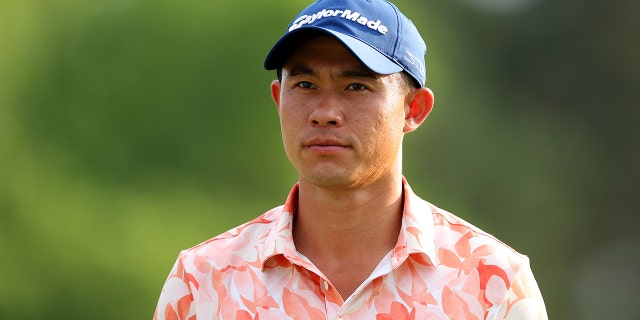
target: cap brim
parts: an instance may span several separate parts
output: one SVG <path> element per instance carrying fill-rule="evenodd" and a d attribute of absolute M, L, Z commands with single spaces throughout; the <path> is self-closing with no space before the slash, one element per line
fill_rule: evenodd
<path fill-rule="evenodd" d="M 264 64 L 265 69 L 270 70 L 281 68 L 289 58 L 297 46 L 303 42 L 315 36 L 324 34 L 332 36 L 347 48 L 360 62 L 373 71 L 380 74 L 391 74 L 399 72 L 403 70 L 401 66 L 393 61 L 389 58 L 367 44 L 350 36 L 332 30 L 328 30 L 320 27 L 314 27 L 310 26 L 292 31 L 283 36 L 274 46 L 266 57 Z"/>

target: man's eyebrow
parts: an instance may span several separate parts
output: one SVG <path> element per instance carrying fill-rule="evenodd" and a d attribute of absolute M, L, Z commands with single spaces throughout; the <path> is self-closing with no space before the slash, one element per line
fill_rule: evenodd
<path fill-rule="evenodd" d="M 342 71 L 337 77 L 344 78 L 367 78 L 377 80 L 381 77 L 381 75 L 367 68 L 359 68 Z M 287 75 L 291 77 L 296 76 L 303 75 L 314 76 L 318 74 L 311 68 L 307 66 L 303 65 L 296 65 L 286 71 Z"/>
<path fill-rule="evenodd" d="M 361 69 L 347 70 L 341 73 L 341 77 L 347 78 L 351 77 L 362 78 L 369 78 L 375 80 L 377 80 L 382 76 L 369 69 L 363 68 Z"/>
<path fill-rule="evenodd" d="M 300 65 L 292 67 L 290 70 L 287 71 L 287 75 L 290 76 L 307 75 L 311 75 L 311 76 L 316 74 L 311 68 L 301 65 Z"/>

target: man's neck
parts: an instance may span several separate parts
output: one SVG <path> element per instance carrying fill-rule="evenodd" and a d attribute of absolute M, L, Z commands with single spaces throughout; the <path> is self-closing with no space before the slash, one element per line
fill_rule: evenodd
<path fill-rule="evenodd" d="M 396 244 L 402 223 L 403 193 L 402 180 L 401 176 L 391 181 L 379 181 L 379 183 L 355 190 L 339 190 L 322 188 L 300 181 L 298 211 L 295 215 L 293 230 L 294 242 L 298 251 L 307 257 L 328 277 L 344 298 L 352 293 L 359 284 L 366 279 L 380 261 Z"/>

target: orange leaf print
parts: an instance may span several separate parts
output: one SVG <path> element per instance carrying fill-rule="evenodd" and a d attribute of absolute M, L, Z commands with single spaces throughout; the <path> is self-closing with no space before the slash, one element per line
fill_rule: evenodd
<path fill-rule="evenodd" d="M 181 319 L 186 319 L 187 316 L 190 310 L 192 299 L 191 295 L 187 295 L 183 297 L 178 301 L 178 313 Z"/>
<path fill-rule="evenodd" d="M 424 256 L 420 254 L 413 254 L 411 257 L 413 261 L 414 261 L 419 264 L 427 266 L 429 265 L 433 265 L 427 256 L 425 254 Z M 426 260 L 425 258 L 426 256 Z"/>
<path fill-rule="evenodd" d="M 438 257 L 441 263 L 442 264 L 448 267 L 452 268 L 456 268 L 456 269 L 461 267 L 461 261 L 459 257 L 453 252 L 447 249 L 441 248 L 438 253 Z"/>
<path fill-rule="evenodd" d="M 499 267 L 494 265 L 485 265 L 481 260 L 477 268 L 479 274 L 480 282 L 480 289 L 484 292 L 486 292 L 487 285 L 492 277 L 492 276 L 496 276 L 502 279 L 505 284 L 505 288 L 509 288 L 509 282 L 508 277 L 505 271 Z M 482 296 L 484 304 L 489 306 L 494 304 L 491 300 L 492 297 L 487 297 L 486 293 Z"/>
<path fill-rule="evenodd" d="M 251 278 L 254 284 L 254 303 L 255 307 L 259 307 L 267 309 L 270 308 L 277 308 L 278 305 L 274 298 L 270 296 L 267 288 L 266 287 L 252 270 L 250 272 Z"/>
<path fill-rule="evenodd" d="M 455 319 L 478 320 L 478 318 L 470 312 L 469 307 L 466 301 L 460 297 L 447 286 L 443 288 L 442 302 L 442 306 L 445 314 L 451 319 Z"/>
<path fill-rule="evenodd" d="M 206 257 L 206 256 L 201 255 L 197 255 L 194 260 L 194 264 L 198 270 L 202 273 L 207 273 L 211 270 L 211 266 Z"/>
<path fill-rule="evenodd" d="M 455 245 L 455 247 L 457 254 L 461 257 L 465 258 L 470 256 L 471 254 L 471 247 L 469 243 L 469 240 L 470 236 L 468 232 L 460 238 Z"/>
<path fill-rule="evenodd" d="M 376 320 L 410 320 L 415 319 L 415 310 L 409 313 L 406 307 L 402 304 L 398 302 L 392 302 L 389 313 L 381 313 L 376 315 Z"/>
<path fill-rule="evenodd" d="M 319 319 L 325 319 L 324 313 L 318 309 L 314 308 L 310 306 L 308 301 L 302 297 L 294 293 L 290 290 L 285 288 L 282 295 L 283 304 L 286 314 L 290 316 L 294 319 L 307 319 L 312 320 Z"/>
<path fill-rule="evenodd" d="M 180 320 L 176 312 L 171 305 L 168 304 L 165 310 L 165 319 L 168 320 Z"/>
<path fill-rule="evenodd" d="M 236 312 L 236 316 L 235 319 L 238 320 L 254 320 L 252 316 L 245 310 L 239 310 Z"/>
<path fill-rule="evenodd" d="M 383 278 L 380 277 L 375 279 L 371 282 L 372 292 L 379 293 L 385 288 L 383 287 L 384 283 Z M 377 294 L 374 294 L 370 296 L 367 302 L 367 304 L 369 304 L 373 303 L 374 299 Z"/>
<path fill-rule="evenodd" d="M 485 265 L 481 260 L 477 268 L 480 278 L 480 286 L 482 290 L 485 290 L 491 276 L 495 275 L 503 279 L 507 287 L 509 287 L 509 282 L 508 277 L 505 271 L 499 267 L 494 265 Z"/>
<path fill-rule="evenodd" d="M 226 287 L 225 286 L 223 282 L 223 278 L 222 274 L 218 271 L 214 269 L 211 273 L 211 287 L 215 292 L 217 295 L 217 300 L 221 301 L 222 300 L 226 297 L 227 293 Z"/>
<path fill-rule="evenodd" d="M 436 302 L 432 295 L 429 291 L 429 289 L 425 281 L 421 278 L 414 265 L 412 261 L 408 262 L 409 268 L 411 272 L 412 283 L 411 292 L 411 299 L 407 305 L 413 308 L 414 304 L 413 303 L 431 304 L 435 304 Z"/>
<path fill-rule="evenodd" d="M 420 245 L 422 245 L 422 243 L 420 243 L 420 236 L 421 236 L 423 232 L 418 228 L 414 227 L 409 227 L 406 229 L 408 233 L 409 233 L 417 240 Z"/>
<path fill-rule="evenodd" d="M 196 289 L 196 291 L 200 287 L 198 282 L 194 275 L 190 273 L 189 273 L 187 274 L 186 275 L 186 279 L 188 283 L 193 284 Z"/>

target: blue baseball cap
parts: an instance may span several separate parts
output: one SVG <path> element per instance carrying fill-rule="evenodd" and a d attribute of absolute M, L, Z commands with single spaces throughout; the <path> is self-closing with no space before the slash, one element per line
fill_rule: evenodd
<path fill-rule="evenodd" d="M 410 19 L 403 15 L 397 7 L 389 1 L 379 0 L 318 0 L 299 13 L 291 23 L 284 34 L 273 47 L 267 56 L 263 66 L 268 70 L 279 69 L 284 65 L 297 46 L 317 33 L 331 35 L 344 45 L 357 59 L 374 72 L 381 74 L 389 74 L 405 71 L 415 79 L 420 86 L 425 86 L 426 74 L 424 57 L 426 53 L 426 44 Z"/>

